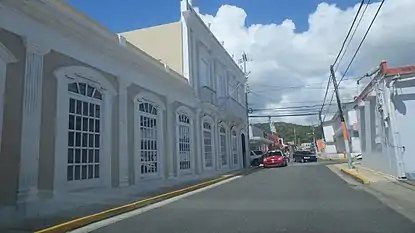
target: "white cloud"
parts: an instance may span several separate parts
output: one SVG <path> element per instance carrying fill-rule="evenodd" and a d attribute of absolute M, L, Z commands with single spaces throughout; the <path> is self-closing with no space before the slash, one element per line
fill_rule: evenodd
<path fill-rule="evenodd" d="M 227 5 L 221 6 L 215 15 L 201 15 L 202 19 L 208 24 L 213 32 L 224 44 L 229 53 L 239 56 L 245 51 L 253 61 L 248 63 L 248 69 L 252 72 L 249 79 L 251 89 L 255 94 L 250 94 L 249 101 L 255 108 L 268 108 L 308 104 L 315 105 L 322 101 L 329 72 L 329 65 L 334 61 L 359 5 L 343 10 L 326 3 L 320 3 L 308 20 L 309 30 L 301 33 L 295 33 L 295 23 L 288 18 L 279 24 L 257 24 L 246 27 L 245 22 L 247 15 L 244 9 L 235 6 Z M 379 64 L 381 60 L 387 60 L 390 66 L 409 65 L 415 63 L 415 34 L 411 32 L 415 22 L 415 15 L 413 11 L 415 4 L 415 0 L 392 0 L 385 3 L 351 68 L 346 79 L 353 78 L 364 74 Z M 344 59 L 340 66 L 341 72 L 345 69 L 375 13 L 380 2 L 370 4 Z M 351 99 L 357 92 L 354 80 L 342 82 L 341 99 Z M 299 123 L 315 123 L 318 117 L 289 117 L 282 120 Z M 342 73 L 337 73 L 340 79 Z M 329 92 L 328 99 L 332 96 Z M 272 112 L 278 114 L 278 110 Z"/>

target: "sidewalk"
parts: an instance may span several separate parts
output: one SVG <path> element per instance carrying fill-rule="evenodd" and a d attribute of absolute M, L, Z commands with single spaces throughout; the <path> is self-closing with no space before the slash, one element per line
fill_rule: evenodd
<path fill-rule="evenodd" d="M 207 186 L 238 175 L 247 175 L 259 169 L 258 167 L 250 167 L 250 168 L 233 171 L 219 175 L 192 180 L 183 182 L 179 184 L 161 186 L 158 190 L 137 193 L 134 195 L 117 198 L 109 199 L 104 202 L 89 204 L 81 207 L 63 211 L 50 215 L 4 223 L 0 224 L 0 232 L 4 233 L 7 232 L 19 233 L 28 232 L 32 232 L 84 217 L 98 213 L 104 212 L 116 208 L 119 213 L 112 213 L 102 217 L 109 217 L 118 214 L 166 199 Z M 130 203 L 137 203 L 130 206 L 128 210 L 125 207 L 119 208 L 121 206 L 127 205 Z M 55 231 L 59 233 L 63 231 Z"/>
<path fill-rule="evenodd" d="M 401 213 L 415 222 L 415 181 L 399 180 L 389 175 L 363 167 L 359 164 L 355 164 L 353 169 L 348 169 L 347 163 L 343 163 L 341 164 L 337 164 L 331 165 L 342 171 L 342 173 L 354 179 L 363 184 L 362 188 L 370 192 L 383 202 L 388 205 L 396 211 Z"/>

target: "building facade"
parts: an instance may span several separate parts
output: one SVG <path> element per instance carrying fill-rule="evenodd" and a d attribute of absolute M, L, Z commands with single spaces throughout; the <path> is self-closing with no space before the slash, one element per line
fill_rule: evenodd
<path fill-rule="evenodd" d="M 330 121 L 326 121 L 323 125 L 323 129 L 326 141 L 325 144 L 325 153 L 346 153 L 346 148 L 342 132 L 341 122 L 339 113 L 337 112 Z M 355 105 L 354 101 L 349 103 L 343 103 L 342 106 L 343 111 L 346 124 L 349 141 L 349 146 L 352 157 L 361 153 L 361 144 L 358 127 L 358 122 L 357 111 L 354 109 Z"/>
<path fill-rule="evenodd" d="M 359 130 L 363 158 L 362 162 L 364 166 L 386 173 L 399 178 L 415 179 L 415 147 L 412 138 L 415 127 L 413 120 L 415 116 L 415 83 L 414 79 L 415 75 L 415 66 L 390 68 L 384 60 L 379 66 L 379 70 L 363 87 L 361 91 L 355 100 L 356 108 L 358 112 Z"/>
<path fill-rule="evenodd" d="M 113 198 L 120 198 L 124 195 L 154 189 L 171 183 L 207 177 L 242 168 L 244 164 L 243 154 L 247 152 L 246 119 L 238 111 L 245 111 L 245 107 L 236 100 L 225 95 L 220 100 L 214 86 L 199 85 L 202 76 L 216 83 L 213 75 L 216 56 L 223 57 L 226 52 L 214 46 L 215 55 L 209 56 L 208 69 L 193 56 L 187 72 L 177 72 L 167 64 L 147 54 L 120 36 L 107 30 L 60 1 L 1 1 L 0 6 L 0 182 L 3 186 L 0 192 L 0 219 L 20 216 L 22 212 L 20 207 L 24 206 L 23 216 L 39 215 Z M 243 75 L 236 65 L 232 63 L 232 71 L 240 80 Z M 199 38 L 205 38 L 205 34 L 195 34 Z"/>
<path fill-rule="evenodd" d="M 147 28 L 120 33 L 120 36 L 130 43 L 138 47 L 147 53 L 167 64 L 172 69 L 186 77 L 193 88 L 196 96 L 201 102 L 201 111 L 196 119 L 204 126 L 201 134 L 203 143 L 200 147 L 207 158 L 204 161 L 202 169 L 210 169 L 210 153 L 205 150 L 215 149 L 214 154 L 220 154 L 219 148 L 231 147 L 234 158 L 230 161 L 221 161 L 222 166 L 238 167 L 247 166 L 249 161 L 247 126 L 248 122 L 247 117 L 245 89 L 246 85 L 245 75 L 239 67 L 195 11 L 188 0 L 181 0 L 181 17 L 179 21 Z M 220 138 L 220 132 L 225 132 L 227 139 Z M 208 160 L 208 166 L 205 165 Z"/>

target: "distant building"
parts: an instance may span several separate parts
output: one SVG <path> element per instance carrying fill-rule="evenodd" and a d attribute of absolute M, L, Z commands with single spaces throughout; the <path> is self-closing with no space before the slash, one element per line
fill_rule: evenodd
<path fill-rule="evenodd" d="M 250 150 L 260 150 L 264 152 L 268 151 L 268 146 L 274 142 L 266 138 L 266 135 L 264 131 L 259 128 L 252 125 L 250 125 L 249 128 L 249 142 Z"/>

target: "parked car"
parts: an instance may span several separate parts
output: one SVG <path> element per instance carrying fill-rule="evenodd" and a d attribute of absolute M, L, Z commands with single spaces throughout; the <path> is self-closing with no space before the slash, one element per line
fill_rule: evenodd
<path fill-rule="evenodd" d="M 260 166 L 262 163 L 262 161 L 264 157 L 265 153 L 263 151 L 259 150 L 251 150 L 250 153 L 250 159 L 251 163 L 250 161 L 251 166 Z"/>
<path fill-rule="evenodd" d="M 311 151 L 295 151 L 293 156 L 294 160 L 294 162 L 299 162 L 303 163 L 308 162 L 317 162 L 317 157 L 315 153 Z"/>
<path fill-rule="evenodd" d="M 281 151 L 279 150 L 272 150 L 274 151 L 269 151 L 265 156 L 263 160 L 263 164 L 264 168 L 271 167 L 284 167 L 288 165 L 289 161 L 288 157 Z"/>

